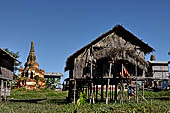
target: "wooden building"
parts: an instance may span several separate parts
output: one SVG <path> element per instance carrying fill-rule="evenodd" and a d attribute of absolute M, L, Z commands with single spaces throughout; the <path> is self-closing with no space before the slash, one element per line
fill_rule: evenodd
<path fill-rule="evenodd" d="M 51 72 L 47 73 L 47 71 L 44 75 L 44 78 L 47 79 L 46 82 L 46 84 L 50 85 L 46 87 L 49 88 L 53 85 L 52 83 L 50 83 L 50 79 L 54 80 L 55 82 L 57 79 L 58 83 L 60 83 L 60 80 L 63 75 L 62 73 L 57 73 Z M 59 90 L 61 90 L 61 85 L 60 84 L 53 84 L 56 85 L 58 86 L 54 87 Z M 48 83 L 47 84 L 47 82 L 48 82 Z"/>
<path fill-rule="evenodd" d="M 100 94 L 100 100 L 105 100 L 107 105 L 108 101 L 118 101 L 118 85 L 120 85 L 120 101 L 123 102 L 124 93 L 124 83 L 130 84 L 131 80 L 130 78 L 139 76 L 142 77 L 144 76 L 146 68 L 147 68 L 147 64 L 145 60 L 145 55 L 155 50 L 148 45 L 128 31 L 123 27 L 118 25 L 113 28 L 107 32 L 103 34 L 96 39 L 77 51 L 73 54 L 67 58 L 65 69 L 65 71 L 69 71 L 69 79 L 66 80 L 69 86 L 68 100 L 75 102 L 79 97 L 80 92 L 86 92 L 89 102 L 93 103 L 98 100 Z M 104 85 L 106 88 L 106 97 L 104 97 Z M 115 94 L 113 94 L 113 84 L 115 88 Z M 101 85 L 101 89 L 99 93 L 98 86 Z M 108 91 L 110 88 L 110 92 Z"/>
<path fill-rule="evenodd" d="M 158 61 L 154 60 L 156 61 L 149 61 L 148 73 L 146 74 L 146 78 L 148 78 L 147 80 L 148 82 L 147 81 L 147 86 L 157 89 L 167 89 L 168 87 L 169 76 L 169 72 L 168 61 Z"/>
<path fill-rule="evenodd" d="M 11 83 L 7 82 L 13 80 L 13 76 L 14 76 L 13 72 L 14 68 L 14 64 L 15 58 L 8 53 L 2 49 L 0 47 L 0 99 L 3 100 L 5 99 L 6 101 L 6 97 L 9 96 L 10 96 L 10 84 Z"/>

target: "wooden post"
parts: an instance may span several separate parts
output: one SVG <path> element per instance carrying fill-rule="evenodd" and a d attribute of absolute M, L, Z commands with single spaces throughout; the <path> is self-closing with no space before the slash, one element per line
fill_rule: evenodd
<path fill-rule="evenodd" d="M 103 86 L 103 82 L 101 85 L 101 102 L 103 99 L 103 88 L 104 90 Z"/>
<path fill-rule="evenodd" d="M 82 85 L 82 91 L 84 94 L 84 82 Z"/>
<path fill-rule="evenodd" d="M 74 82 L 74 105 L 76 102 L 76 79 Z"/>
<path fill-rule="evenodd" d="M 112 85 L 112 102 L 113 100 L 113 86 L 115 85 Z"/>
<path fill-rule="evenodd" d="M 96 102 L 98 99 L 97 100 L 98 97 L 98 85 L 96 85 Z"/>
<path fill-rule="evenodd" d="M 106 86 L 106 104 L 108 104 L 108 83 Z M 106 80 L 109 82 L 109 79 Z"/>
<path fill-rule="evenodd" d="M 92 89 L 91 93 L 92 101 L 93 105 L 95 103 L 94 98 L 94 92 L 93 79 L 93 56 L 91 56 L 91 67 L 90 71 L 91 75 L 90 73 L 92 82 L 91 85 Z"/>
<path fill-rule="evenodd" d="M 109 75 L 107 87 L 106 94 L 106 104 L 108 104 L 108 93 L 110 81 L 111 75 L 112 63 L 110 63 Z"/>
<path fill-rule="evenodd" d="M 118 84 L 116 82 L 115 87 L 115 97 L 114 98 L 116 104 L 117 101 L 117 86 Z"/>
<path fill-rule="evenodd" d="M 0 89 L 1 93 L 0 91 L 0 98 L 2 102 L 2 98 L 3 94 L 2 95 L 3 91 L 3 80 L 1 80 L 1 91 Z"/>
<path fill-rule="evenodd" d="M 92 81 L 92 103 L 94 104 L 95 103 L 94 96 L 94 86 Z"/>
<path fill-rule="evenodd" d="M 121 86 L 120 93 L 121 91 L 120 98 L 120 102 L 122 105 L 123 101 L 123 81 L 122 79 L 120 84 Z"/>
<path fill-rule="evenodd" d="M 122 72 L 120 73 L 122 73 L 121 86 L 121 91 L 120 89 L 121 93 L 120 98 L 120 103 L 123 103 L 123 95 L 124 91 L 123 86 L 123 75 L 124 77 L 123 72 L 123 62 L 122 64 Z"/>
<path fill-rule="evenodd" d="M 90 99 L 90 105 L 92 102 L 92 91 L 91 82 L 89 86 L 90 88 L 89 94 L 90 93 L 89 95 Z"/>
<path fill-rule="evenodd" d="M 85 88 L 86 95 L 88 98 L 88 89 L 87 91 L 88 87 Z"/>
<path fill-rule="evenodd" d="M 109 88 L 110 92 L 110 102 L 112 99 L 112 87 L 111 89 L 112 85 L 111 84 Z"/>
<path fill-rule="evenodd" d="M 90 87 L 90 83 L 88 83 L 88 98 L 90 101 L 90 90 L 91 92 Z"/>
<path fill-rule="evenodd" d="M 144 80 L 142 83 L 142 95 L 144 99 Z"/>
<path fill-rule="evenodd" d="M 7 81 L 5 81 L 5 85 L 4 96 L 5 102 L 7 99 Z"/>
<path fill-rule="evenodd" d="M 135 71 L 136 73 L 136 101 L 138 104 L 138 92 L 137 79 L 137 68 L 138 62 L 136 61 Z"/>

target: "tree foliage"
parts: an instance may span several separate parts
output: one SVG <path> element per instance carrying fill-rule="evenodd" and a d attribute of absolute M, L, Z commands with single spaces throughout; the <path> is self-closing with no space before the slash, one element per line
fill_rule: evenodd
<path fill-rule="evenodd" d="M 7 48 L 4 49 L 4 50 L 11 55 L 16 59 L 18 59 L 20 56 L 18 51 L 16 52 L 11 51 Z M 16 71 L 19 70 L 19 67 L 21 64 L 22 63 L 15 60 L 14 65 L 14 72 L 16 75 Z"/>
<path fill-rule="evenodd" d="M 168 55 L 170 55 L 170 51 L 169 50 Z"/>
<path fill-rule="evenodd" d="M 55 89 L 57 85 L 58 86 L 62 84 L 60 82 L 60 77 L 59 79 L 50 78 L 46 80 L 46 87 L 48 88 Z"/>

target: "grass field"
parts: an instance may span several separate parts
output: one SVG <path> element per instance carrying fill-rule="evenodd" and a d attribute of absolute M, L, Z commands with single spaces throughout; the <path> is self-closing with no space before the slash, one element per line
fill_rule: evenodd
<path fill-rule="evenodd" d="M 61 92 L 62 91 L 57 91 L 46 89 L 42 89 L 37 91 L 33 90 L 33 91 L 22 89 L 13 89 L 11 93 L 11 98 L 18 99 L 31 99 L 42 98 L 46 98 L 47 100 L 40 101 L 36 103 L 16 102 L 9 102 L 11 101 L 4 102 L 0 102 L 0 112 L 3 113 L 59 113 L 66 112 L 70 113 L 75 112 L 81 112 L 85 113 L 92 112 L 96 113 L 97 112 L 102 113 L 109 112 L 107 113 L 114 112 L 112 113 L 123 112 L 132 113 L 139 112 L 143 113 L 154 112 L 161 112 L 159 113 L 165 112 L 169 112 L 170 110 L 170 101 L 152 100 L 148 100 L 148 103 L 144 101 L 140 101 L 137 105 L 136 103 L 132 101 L 130 102 L 126 102 L 123 104 L 116 103 L 116 104 L 112 102 L 107 105 L 103 102 L 101 102 L 94 104 L 90 104 L 86 103 L 82 105 L 78 106 L 71 103 L 67 103 L 65 99 L 67 95 L 67 91 Z M 145 95 L 148 97 L 161 97 L 163 96 L 170 97 L 170 91 L 155 92 L 145 91 Z"/>

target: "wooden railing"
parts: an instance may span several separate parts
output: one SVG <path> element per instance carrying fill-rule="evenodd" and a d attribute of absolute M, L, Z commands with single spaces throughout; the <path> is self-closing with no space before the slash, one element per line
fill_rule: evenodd
<path fill-rule="evenodd" d="M 10 96 L 11 88 L 0 88 L 0 96 Z"/>
<path fill-rule="evenodd" d="M 0 78 L 9 80 L 13 80 L 13 72 L 3 67 L 0 67 Z"/>

